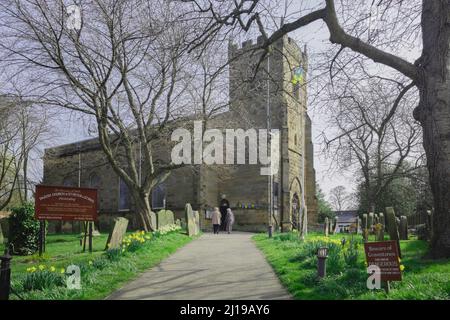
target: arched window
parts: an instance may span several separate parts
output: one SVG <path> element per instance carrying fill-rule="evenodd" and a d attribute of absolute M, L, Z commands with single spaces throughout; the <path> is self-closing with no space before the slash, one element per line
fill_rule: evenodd
<path fill-rule="evenodd" d="M 119 210 L 123 211 L 124 210 L 129 210 L 130 208 L 130 194 L 129 189 L 125 182 L 124 183 L 123 179 L 119 178 Z"/>
<path fill-rule="evenodd" d="M 155 186 L 152 191 L 152 209 L 158 209 L 165 208 L 166 192 L 164 184 L 160 184 L 156 186 Z"/>

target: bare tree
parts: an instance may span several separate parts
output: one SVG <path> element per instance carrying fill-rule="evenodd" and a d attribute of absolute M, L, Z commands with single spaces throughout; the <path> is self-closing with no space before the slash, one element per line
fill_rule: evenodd
<path fill-rule="evenodd" d="M 36 0 L 27 1 L 9 0 L 1 3 L 1 28 L 3 40 L 0 45 L 5 63 L 19 71 L 16 76 L 24 78 L 29 87 L 29 96 L 48 106 L 63 107 L 95 118 L 100 145 L 113 169 L 129 188 L 137 214 L 145 231 L 154 230 L 149 214 L 151 210 L 149 197 L 153 188 L 167 178 L 171 171 L 180 165 L 173 165 L 161 150 L 168 146 L 172 123 L 192 112 L 186 83 L 194 83 L 196 61 L 191 54 L 187 54 L 186 46 L 190 41 L 189 37 L 198 23 L 194 20 L 183 19 L 174 2 L 107 0 L 80 3 L 77 8 L 80 20 L 74 22 L 68 14 L 63 0 L 51 2 Z"/>
<path fill-rule="evenodd" d="M 340 211 L 346 208 L 348 204 L 349 200 L 349 195 L 344 186 L 340 185 L 335 187 L 330 190 L 330 201 L 332 204 L 335 210 Z"/>
<path fill-rule="evenodd" d="M 193 7 L 193 11 L 204 15 L 209 22 L 202 38 L 195 45 L 202 45 L 221 30 L 230 26 L 239 27 L 245 31 L 257 29 L 265 39 L 260 47 L 270 52 L 271 45 L 284 35 L 317 21 L 324 22 L 330 35 L 329 39 L 331 43 L 339 45 L 342 50 L 349 49 L 379 63 L 389 67 L 409 78 L 419 92 L 419 102 L 413 113 L 415 118 L 420 122 L 423 134 L 423 143 L 427 158 L 427 164 L 434 201 L 435 216 L 433 223 L 434 231 L 431 243 L 431 256 L 436 257 L 450 257 L 450 202 L 450 128 L 449 124 L 450 114 L 450 77 L 448 67 L 450 60 L 450 52 L 448 44 L 450 40 L 449 18 L 450 2 L 443 0 L 403 1 L 382 0 L 377 2 L 367 0 L 366 7 L 375 7 L 379 14 L 376 28 L 371 28 L 370 22 L 374 21 L 372 11 L 362 13 L 362 4 L 344 0 L 339 1 L 329 0 L 319 1 L 317 6 L 304 10 L 293 9 L 282 15 L 285 19 L 282 25 L 271 24 L 269 30 L 265 27 L 270 19 L 275 20 L 270 8 L 276 5 L 268 1 L 253 0 L 249 1 L 218 2 L 189 0 Z M 422 34 L 422 53 L 413 63 L 402 57 L 401 47 L 411 39 L 411 33 Z"/>

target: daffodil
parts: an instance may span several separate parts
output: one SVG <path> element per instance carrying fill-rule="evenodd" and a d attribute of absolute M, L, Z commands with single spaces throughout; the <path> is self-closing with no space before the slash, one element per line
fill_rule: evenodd
<path fill-rule="evenodd" d="M 92 265 L 93 263 L 90 259 L 88 263 L 90 265 Z"/>
<path fill-rule="evenodd" d="M 404 265 L 400 265 L 400 270 L 403 271 L 404 271 L 405 267 Z"/>
<path fill-rule="evenodd" d="M 61 268 L 60 273 L 63 274 L 65 273 L 65 269 L 63 268 Z"/>
<path fill-rule="evenodd" d="M 51 272 L 55 272 L 56 270 L 57 269 L 53 266 L 51 266 L 50 269 Z"/>
<path fill-rule="evenodd" d="M 38 266 L 39 270 L 43 271 L 44 269 L 45 271 L 45 266 L 44 265 L 40 265 Z"/>

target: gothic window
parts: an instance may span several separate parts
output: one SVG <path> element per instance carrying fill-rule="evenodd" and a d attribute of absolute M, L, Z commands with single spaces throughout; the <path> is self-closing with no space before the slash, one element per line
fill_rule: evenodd
<path fill-rule="evenodd" d="M 130 192 L 128 187 L 124 181 L 122 180 L 124 179 L 119 178 L 119 210 L 129 210 L 130 208 Z"/>
<path fill-rule="evenodd" d="M 160 184 L 156 186 L 155 186 L 152 191 L 152 209 L 156 209 L 165 208 L 166 192 L 164 184 Z"/>

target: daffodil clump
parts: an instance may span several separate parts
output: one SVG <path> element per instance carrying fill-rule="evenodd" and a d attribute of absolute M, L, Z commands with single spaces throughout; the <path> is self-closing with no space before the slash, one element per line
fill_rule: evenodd
<path fill-rule="evenodd" d="M 161 235 L 163 235 L 180 230 L 182 228 L 178 225 L 174 224 L 170 224 L 162 227 L 157 230 L 157 232 Z"/>
<path fill-rule="evenodd" d="M 122 252 L 128 251 L 132 252 L 137 250 L 138 249 L 147 241 L 151 240 L 151 233 L 147 233 L 144 231 L 137 231 L 133 233 L 126 236 L 125 237 L 122 242 Z"/>
<path fill-rule="evenodd" d="M 26 269 L 27 272 L 23 281 L 23 289 L 27 291 L 36 290 L 40 290 L 52 288 L 58 286 L 63 286 L 65 283 L 65 268 L 57 268 L 54 266 L 48 266 L 40 264 L 41 265 L 31 266 Z"/>

